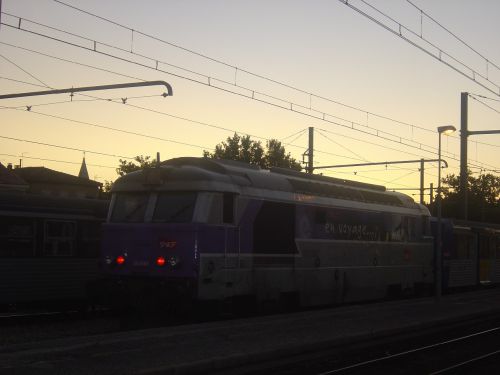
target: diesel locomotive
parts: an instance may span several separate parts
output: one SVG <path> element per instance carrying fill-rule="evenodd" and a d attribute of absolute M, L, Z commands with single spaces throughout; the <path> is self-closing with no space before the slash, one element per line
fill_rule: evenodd
<path fill-rule="evenodd" d="M 118 179 L 114 184 L 107 222 L 102 227 L 101 259 L 102 271 L 112 295 L 132 299 L 145 295 L 174 304 L 181 299 L 196 301 L 215 301 L 248 298 L 259 303 L 293 301 L 302 306 L 315 306 L 381 298 L 393 294 L 431 290 L 434 278 L 433 242 L 430 233 L 430 215 L 427 208 L 406 195 L 388 191 L 381 186 L 275 168 L 268 170 L 240 162 L 204 158 L 182 157 L 162 162 L 158 167 L 130 173 Z"/>

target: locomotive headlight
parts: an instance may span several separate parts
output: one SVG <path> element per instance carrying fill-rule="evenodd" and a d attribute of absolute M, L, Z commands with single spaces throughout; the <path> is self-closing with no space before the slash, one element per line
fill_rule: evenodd
<path fill-rule="evenodd" d="M 168 262 L 171 267 L 174 268 L 178 267 L 180 263 L 180 261 L 179 257 L 176 256 L 172 256 L 168 258 Z"/>

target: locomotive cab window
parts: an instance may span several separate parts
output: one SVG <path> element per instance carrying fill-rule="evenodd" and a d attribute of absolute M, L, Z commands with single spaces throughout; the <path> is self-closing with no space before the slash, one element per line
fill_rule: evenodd
<path fill-rule="evenodd" d="M 143 222 L 149 198 L 149 194 L 145 193 L 116 193 L 111 215 L 111 222 Z"/>
<path fill-rule="evenodd" d="M 154 222 L 162 222 L 179 223 L 192 222 L 193 214 L 196 202 L 197 194 L 193 192 L 163 192 L 158 194 L 152 220 Z"/>

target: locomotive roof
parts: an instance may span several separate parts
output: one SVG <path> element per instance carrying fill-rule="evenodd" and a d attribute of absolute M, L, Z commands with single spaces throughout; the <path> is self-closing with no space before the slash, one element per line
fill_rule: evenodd
<path fill-rule="evenodd" d="M 403 194 L 392 192 L 387 192 L 383 186 L 311 174 L 280 168 L 263 169 L 257 166 L 235 161 L 216 159 L 189 157 L 181 157 L 164 161 L 156 168 L 150 168 L 139 171 L 132 172 L 118 179 L 113 186 L 113 192 L 125 191 L 174 190 L 188 190 L 219 191 L 240 193 L 246 188 L 254 188 L 333 198 L 371 203 L 414 208 L 418 206 L 410 197 Z"/>

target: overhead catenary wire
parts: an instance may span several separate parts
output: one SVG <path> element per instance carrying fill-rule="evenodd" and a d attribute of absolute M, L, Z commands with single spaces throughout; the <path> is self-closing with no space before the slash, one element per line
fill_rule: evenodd
<path fill-rule="evenodd" d="M 351 122 L 351 127 L 333 121 L 329 121 L 325 119 L 325 113 L 323 113 L 323 120 L 341 126 L 347 127 L 357 131 L 360 131 L 366 134 L 373 135 L 393 142 L 397 142 L 397 140 L 386 137 L 379 136 L 382 134 L 386 134 L 398 138 L 398 136 L 382 131 L 372 128 L 368 127 L 375 130 L 377 134 L 371 134 L 373 133 L 363 131 L 354 127 L 355 123 L 358 126 L 363 126 L 362 124 Z M 411 140 L 405 138 L 399 137 L 399 143 L 415 148 L 415 145 L 411 145 L 403 141 L 403 140 L 419 144 L 419 148 L 422 149 L 423 148 L 421 143 Z M 251 98 L 259 101 L 282 108 L 284 107 L 264 100 L 260 100 L 255 98 L 253 92 Z M 316 116 L 292 109 L 293 103 L 290 103 L 290 110 L 293 110 L 298 113 L 316 118 L 319 116 Z M 243 95 L 240 93 L 233 92 L 229 90 L 221 88 L 211 85 L 213 87 L 245 97 L 250 97 L 247 95 Z M 265 94 L 261 94 L 274 99 L 281 100 L 280 98 L 276 98 Z M 132 61 L 125 59 L 124 61 L 138 64 L 136 62 Z M 295 103 L 295 107 L 306 108 Z M 181 77 L 192 81 L 192 79 L 185 77 L 180 76 Z M 87 49 L 87 48 L 77 45 L 74 46 L 78 47 Z M 194 82 L 201 83 L 205 83 L 194 80 Z M 104 55 L 108 56 L 113 57 L 112 55 L 106 54 Z M 42 34 L 36 33 L 35 34 L 43 36 Z M 165 71 L 164 72 L 168 74 L 173 74 Z M 348 121 L 350 120 L 340 119 L 344 121 Z M 428 150 L 424 150 L 428 152 L 433 152 Z M 74 45 L 73 42 L 68 44 Z M 32 32 L 28 30 L 22 30 L 30 32 Z M 62 41 L 64 44 L 68 42 Z M 116 58 L 121 59 L 121 58 L 114 56 Z M 70 35 L 76 35 L 75 33 Z M 62 40 L 57 39 L 56 40 L 60 41 Z M 145 66 L 146 67 L 150 68 L 152 67 Z M 173 75 L 179 77 L 179 76 L 179 75 Z M 143 64 L 138 65 L 144 66 Z M 339 118 L 337 117 L 333 116 L 335 118 Z M 83 37 L 81 38 L 88 39 Z"/>
<path fill-rule="evenodd" d="M 216 128 L 229 131 L 235 133 L 249 135 L 255 138 L 270 140 L 267 138 L 263 137 L 245 133 L 234 129 L 230 129 L 222 127 L 217 125 L 186 118 L 155 110 L 152 110 L 158 114 L 162 114 L 170 117 L 174 117 L 178 119 L 191 122 L 197 124 Z M 353 158 L 317 149 L 313 151 L 323 154 L 333 156 L 350 160 L 359 160 Z M 6 110 L 11 109 L 15 109 L 20 110 L 25 107 L 5 107 L 0 106 L 0 110 L 4 109 Z M 135 108 L 149 111 L 150 109 L 137 106 L 134 106 L 129 103 L 125 104 L 126 105 Z M 285 143 L 285 144 L 293 147 L 303 149 L 303 146 L 296 145 L 291 143 Z M 19 83 L 23 83 L 29 85 L 34 85 L 33 83 L 22 81 L 14 80 Z M 61 120 L 76 121 L 80 121 L 66 118 L 60 118 Z M 9 79 L 4 77 L 0 77 L 0 79 Z M 35 110 L 31 113 L 37 113 Z M 301 132 L 305 132 L 305 130 L 301 130 Z M 42 115 L 48 115 L 47 113 Z"/>
<path fill-rule="evenodd" d="M 134 105 L 128 103 L 124 105 L 126 105 L 135 108 L 148 111 L 159 114 L 167 116 L 201 125 L 219 129 L 232 132 L 242 133 L 234 129 L 230 129 L 216 125 L 208 123 L 190 119 L 183 117 L 170 114 L 165 112 Z M 404 151 L 393 148 L 368 141 L 344 135 L 340 135 L 342 137 L 346 138 L 377 146 L 385 149 L 399 152 L 403 152 L 407 154 L 416 156 L 420 157 L 420 155 L 413 153 L 411 153 L 406 150 Z M 321 153 L 322 153 L 345 158 L 353 160 L 366 161 L 365 159 L 355 158 L 351 158 L 344 156 L 327 152 L 320 150 L 314 150 Z M 55 117 L 62 120 L 66 120 L 78 123 L 86 123 L 81 121 L 65 118 L 60 118 L 57 116 Z M 338 134 L 326 129 L 318 129 L 324 132 L 339 136 Z M 5 109 L 16 109 L 20 110 L 25 107 L 14 108 L 8 107 L 2 107 Z M 266 138 L 254 135 L 250 135 L 256 138 L 264 139 L 269 140 Z M 454 154 L 451 154 L 454 160 L 458 160 Z M 39 112 L 33 111 L 33 113 L 38 113 L 42 115 L 47 115 Z M 302 146 L 292 145 L 291 146 L 295 147 L 304 148 Z M 498 169 L 496 166 L 492 168 Z M 92 125 L 91 123 L 86 125 Z M 132 135 L 135 132 L 131 132 Z M 140 135 L 139 133 L 134 135 Z M 31 84 L 26 82 L 25 82 L 27 84 Z M 113 103 L 120 104 L 115 102 Z M 119 129 L 116 131 L 120 131 Z"/>
<path fill-rule="evenodd" d="M 44 158 L 32 156 L 10 154 L 0 153 L 0 155 L 5 156 L 14 157 L 24 159 L 30 159 L 37 160 L 54 162 L 61 163 L 77 165 L 81 165 L 83 163 L 79 162 L 74 162 L 65 160 L 53 159 Z M 111 166 L 96 164 L 86 162 L 87 167 L 88 166 L 102 168 L 116 169 L 119 167 L 115 166 Z"/>
<path fill-rule="evenodd" d="M 470 97 L 474 100 L 481 104 L 487 108 L 498 114 L 500 114 L 500 110 L 496 109 L 489 105 L 484 102 L 476 97 L 475 95 L 471 94 L 469 94 L 469 98 Z M 500 147 L 500 146 L 492 145 L 490 146 L 493 146 Z"/>
<path fill-rule="evenodd" d="M 64 43 L 113 58 L 115 58 L 147 68 L 163 72 L 172 75 L 176 77 L 203 84 L 224 91 L 258 100 L 263 101 L 268 104 L 273 104 L 268 101 L 255 98 L 255 94 L 279 101 L 291 109 L 294 107 L 305 109 L 316 112 L 324 117 L 327 116 L 349 123 L 353 126 L 366 127 L 381 134 L 385 134 L 408 141 L 412 141 L 370 126 L 339 117 L 332 114 L 317 110 L 310 105 L 308 106 L 291 102 L 287 99 L 280 98 L 260 92 L 256 90 L 223 80 L 190 70 L 144 55 L 140 54 L 102 42 L 97 42 L 89 38 L 45 25 L 34 22 L 33 23 L 70 35 L 75 36 L 93 43 L 93 47 L 84 46 L 57 38 L 38 32 L 16 26 L 15 29 L 30 33 Z M 378 117 L 418 129 L 429 132 L 435 132 L 432 130 L 415 125 L 395 120 L 391 118 L 370 112 L 332 100 L 280 82 L 248 72 L 248 73 L 306 94 L 310 97 L 315 97 L 365 113 L 374 116 Z M 153 67 L 132 60 L 126 59 L 98 50 L 96 45 L 101 45 L 147 59 L 152 62 L 157 64 Z M 205 78 L 207 82 L 204 82 L 163 70 L 158 67 L 159 62 Z M 230 86 L 235 86 L 247 91 L 248 96 L 213 84 L 217 82 Z M 8 14 L 13 17 L 25 19 L 15 15 Z M 238 68 L 240 71 L 247 72 L 243 69 Z M 15 27 L 9 24 L 4 24 L 7 26 Z M 277 105 L 279 107 L 283 108 L 283 106 Z"/>
<path fill-rule="evenodd" d="M 270 139 L 260 136 L 246 133 L 233 129 L 226 128 L 221 126 L 187 118 L 175 115 L 161 111 L 143 107 L 127 103 L 126 105 L 134 108 L 152 112 L 158 114 L 201 125 L 235 133 L 240 133 L 246 134 L 259 139 L 269 140 Z M 346 157 L 346 156 L 324 151 L 323 150 L 315 149 L 314 151 L 325 154 L 333 156 L 340 157 L 351 160 L 366 161 L 366 159 Z M 399 150 L 385 146 L 354 138 L 346 136 L 343 137 L 359 140 L 359 141 L 376 145 L 383 148 L 400 152 L 407 152 L 405 151 Z M 19 107 L 0 107 L 0 109 L 20 109 L 25 108 L 21 106 Z M 295 145 L 291 142 L 286 144 L 294 147 L 303 149 L 303 146 Z M 326 132 L 337 135 L 333 133 L 327 130 L 323 130 Z M 301 130 L 300 132 L 304 132 L 307 130 Z M 72 119 L 68 119 L 68 121 L 73 121 Z M 31 84 L 27 82 L 23 83 Z M 37 113 L 35 110 L 33 113 Z M 60 119 L 66 119 L 65 117 Z"/>
<path fill-rule="evenodd" d="M 428 130 L 428 129 L 427 128 L 427 130 Z"/>
<path fill-rule="evenodd" d="M 472 51 L 477 55 L 483 59 L 486 63 L 494 67 L 498 70 L 500 70 L 500 67 L 488 58 L 479 52 L 468 43 L 462 39 L 429 14 L 421 8 L 420 8 L 411 1 L 407 0 L 406 1 L 429 19 L 452 36 L 462 44 Z"/>
<path fill-rule="evenodd" d="M 480 94 L 472 93 L 468 93 L 469 95 L 473 95 L 479 97 L 483 99 L 492 100 L 490 101 L 500 102 L 500 99 L 491 98 Z"/>
<path fill-rule="evenodd" d="M 271 106 L 289 111 L 334 125 L 342 127 L 367 135 L 372 136 L 419 150 L 428 153 L 436 153 L 437 149 L 422 143 L 401 137 L 401 136 L 393 134 L 373 128 L 351 121 L 345 120 L 349 124 L 343 124 L 339 122 L 329 119 L 327 113 L 317 112 L 317 114 L 307 113 L 298 109 L 309 110 L 309 108 L 296 104 L 290 103 L 290 107 L 274 103 L 255 96 L 255 91 L 252 95 L 234 91 L 207 83 L 196 80 L 163 70 L 152 67 L 130 60 L 93 50 L 88 49 L 89 51 L 100 53 L 106 56 L 141 66 L 142 67 L 159 71 L 180 78 L 217 89 L 226 92 L 260 102 Z M 107 72 L 112 72 L 108 69 L 105 69 L 57 57 L 33 50 L 3 42 L 0 42 L 0 44 L 8 45 L 17 48 L 35 53 L 62 61 L 69 62 L 80 65 Z M 262 93 L 262 96 L 269 98 L 280 99 Z M 113 73 L 121 76 L 121 73 Z M 73 44 L 62 41 L 62 43 Z M 76 46 L 86 49 L 86 47 Z M 330 117 L 337 118 L 335 115 Z M 365 130 L 370 129 L 371 131 Z"/>
<path fill-rule="evenodd" d="M 33 104 L 26 105 L 10 106 L 4 106 L 0 107 L 0 110 L 17 109 L 21 109 L 29 107 L 31 109 L 32 108 L 48 106 L 63 104 L 69 104 L 81 102 L 85 103 L 86 102 L 93 102 L 100 101 L 115 102 L 119 104 L 127 104 L 126 102 L 129 100 L 149 98 L 157 97 L 161 97 L 164 95 L 151 95 L 135 96 L 123 98 L 101 98 L 79 99 L 66 99 L 68 100 L 50 102 Z"/>
<path fill-rule="evenodd" d="M 30 140 L 19 138 L 11 137 L 0 135 L 0 138 L 14 141 L 35 144 L 50 147 L 82 152 L 99 155 L 106 156 L 121 158 L 125 159 L 136 160 L 132 157 L 126 156 L 106 153 L 92 150 L 73 147 L 58 145 L 50 143 L 38 141 Z"/>
<path fill-rule="evenodd" d="M 494 94 L 500 96 L 500 85 L 495 83 L 487 76 L 483 74 L 446 52 L 441 48 L 424 37 L 419 33 L 412 30 L 365 0 L 358 0 L 380 15 L 397 25 L 396 29 L 371 15 L 360 8 L 355 6 L 352 1 L 344 0 L 337 0 L 347 6 L 398 37 L 447 66 L 453 70 Z M 403 30 L 414 37 L 423 41 L 433 48 L 434 50 L 427 49 L 426 47 L 419 44 L 403 34 Z M 478 78 L 482 80 L 481 82 Z"/>
<path fill-rule="evenodd" d="M 358 158 L 365 161 L 369 161 L 367 159 L 350 149 L 351 148 L 346 147 L 339 143 L 335 141 L 321 132 L 318 128 L 317 130 L 317 133 L 326 139 L 345 150 L 352 154 Z"/>
<path fill-rule="evenodd" d="M 147 111 L 154 111 L 158 113 L 185 121 L 196 123 L 200 125 L 211 127 L 221 130 L 229 131 L 239 133 L 244 133 L 238 130 L 226 128 L 221 126 L 174 115 L 168 113 L 151 110 L 147 108 L 133 105 L 129 103 L 120 103 L 133 107 Z M 59 101 L 48 103 L 34 104 L 30 104 L 29 107 L 46 106 L 50 105 L 70 103 L 79 101 L 84 102 L 89 101 L 108 101 L 121 102 L 123 98 L 102 98 L 89 96 L 92 98 L 90 99 L 74 99 L 71 101 Z M 2 79 L 39 87 L 46 87 L 24 81 L 16 80 L 11 78 L 0 76 L 0 79 Z M 471 140 L 471 142 L 492 147 L 500 148 L 500 145 L 496 145 L 488 143 Z M 132 99 L 156 97 L 163 96 L 161 95 L 145 95 L 143 96 L 128 97 L 127 99 Z M 301 133 L 305 133 L 308 129 L 303 129 L 280 140 L 283 141 L 297 134 Z M 245 133 L 250 136 L 268 141 L 268 138 L 252 134 Z M 14 107 L 0 107 L 0 109 L 5 109 L 24 108 L 27 106 L 18 106 Z M 293 142 L 284 143 L 293 147 L 302 148 L 302 146 L 294 145 Z M 366 161 L 364 158 L 346 158 L 348 159 Z M 328 130 L 324 130 L 325 132 L 329 132 L 333 134 L 339 135 Z M 468 94 L 482 97 L 484 96 L 476 94 Z M 386 148 L 397 151 L 399 150 L 388 148 Z M 316 150 L 314 151 L 323 152 L 320 150 Z M 341 155 L 333 154 L 335 156 L 339 156 Z M 487 106 L 486 104 L 481 102 L 482 104 Z M 342 137 L 351 138 L 346 136 Z M 411 154 L 417 156 L 417 154 Z"/>
<path fill-rule="evenodd" d="M 11 64 L 17 67 L 17 68 L 25 73 L 35 80 L 43 85 L 42 87 L 49 87 L 49 86 L 31 73 L 26 70 L 16 63 L 2 54 L 0 54 L 0 57 L 7 61 Z"/>
<path fill-rule="evenodd" d="M 151 39 L 186 52 L 235 70 L 235 72 L 241 72 L 255 77 L 264 80 L 309 96 L 310 104 L 313 97 L 360 112 L 396 123 L 403 125 L 412 127 L 423 131 L 434 132 L 432 130 L 413 124 L 395 119 L 391 117 L 368 111 L 358 107 L 346 104 L 342 102 L 313 93 L 309 91 L 257 73 L 253 72 L 249 70 L 207 55 L 168 41 L 119 23 L 108 18 L 99 15 L 59 0 L 52 0 L 57 3 L 101 20 L 107 22 L 124 29 Z M 13 15 L 9 16 L 18 17 Z"/>
<path fill-rule="evenodd" d="M 30 110 L 29 113 L 38 115 L 57 119 L 66 121 L 72 123 L 94 127 L 122 133 L 157 140 L 187 146 L 203 149 L 207 149 L 207 147 L 185 142 L 183 142 L 142 133 L 125 130 L 108 126 L 69 118 L 55 115 L 52 115 L 32 110 Z M 24 110 L 15 108 L 13 109 L 6 107 L 2 107 L 13 110 L 22 111 L 24 112 Z"/>
<path fill-rule="evenodd" d="M 387 183 L 387 181 L 385 180 L 379 179 L 372 177 L 363 176 L 363 174 L 358 172 L 356 173 L 354 173 L 357 177 L 367 180 L 371 181 L 375 181 L 383 183 Z M 353 176 L 353 173 L 338 171 L 339 170 L 329 169 L 324 169 L 324 171 L 329 171 L 329 172 L 334 174 L 349 175 Z M 409 185 L 397 183 L 395 184 L 404 187 L 409 187 Z"/>

